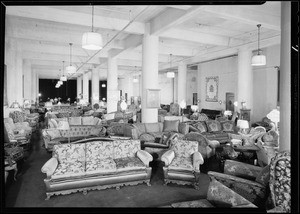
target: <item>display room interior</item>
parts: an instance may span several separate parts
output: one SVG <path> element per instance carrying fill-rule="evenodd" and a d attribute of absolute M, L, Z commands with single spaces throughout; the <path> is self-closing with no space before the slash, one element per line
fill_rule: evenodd
<path fill-rule="evenodd" d="M 43 208 L 47 207 L 136 208 L 144 207 L 171 210 L 175 208 L 208 208 L 214 210 L 240 208 L 254 212 L 295 212 L 292 195 L 291 178 L 295 171 L 291 164 L 291 139 L 294 123 L 291 117 L 294 111 L 291 86 L 299 80 L 293 78 L 291 60 L 298 64 L 298 41 L 293 41 L 292 14 L 298 9 L 298 2 L 271 1 L 243 4 L 205 4 L 127 5 L 100 5 L 104 2 L 79 2 L 63 5 L 52 3 L 48 5 L 18 5 L 3 1 L 1 12 L 3 36 L 3 121 L 1 130 L 3 138 L 3 175 L 3 208 L 7 210 L 20 207 Z"/>

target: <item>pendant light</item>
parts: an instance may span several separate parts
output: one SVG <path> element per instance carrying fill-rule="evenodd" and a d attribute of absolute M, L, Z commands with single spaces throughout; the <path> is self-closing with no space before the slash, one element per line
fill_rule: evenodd
<path fill-rule="evenodd" d="M 175 73 L 171 71 L 172 66 L 171 62 L 172 63 L 171 57 L 172 59 L 172 54 L 170 54 L 170 71 L 167 72 L 167 78 L 175 78 Z"/>
<path fill-rule="evenodd" d="M 257 25 L 258 29 L 258 46 L 257 55 L 255 55 L 252 57 L 252 61 L 251 65 L 254 66 L 261 66 L 266 65 L 266 56 L 261 54 L 262 51 L 259 46 L 260 38 L 260 30 L 261 24 L 259 24 Z"/>
<path fill-rule="evenodd" d="M 94 32 L 93 31 L 93 27 L 94 9 L 94 4 L 92 7 L 92 31 L 90 32 L 85 32 L 82 37 L 82 48 L 89 50 L 98 50 L 102 49 L 103 45 L 102 37 L 101 34 Z"/>
<path fill-rule="evenodd" d="M 69 43 L 70 47 L 70 65 L 66 67 L 66 70 L 68 74 L 72 74 L 76 73 L 76 66 L 75 68 L 72 64 L 72 43 Z"/>
<path fill-rule="evenodd" d="M 60 81 L 67 81 L 67 78 L 64 74 L 64 61 L 62 61 L 63 63 L 63 73 L 61 77 L 60 76 Z"/>

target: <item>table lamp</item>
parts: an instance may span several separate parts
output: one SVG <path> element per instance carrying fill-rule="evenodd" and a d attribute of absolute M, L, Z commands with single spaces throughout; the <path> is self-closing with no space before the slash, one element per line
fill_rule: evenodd
<path fill-rule="evenodd" d="M 232 116 L 232 112 L 229 110 L 225 110 L 224 112 L 224 116 L 229 119 L 230 116 Z"/>
<path fill-rule="evenodd" d="M 247 120 L 238 120 L 237 123 L 237 125 L 240 129 L 243 134 L 247 134 L 246 128 L 247 129 L 249 129 L 249 124 Z"/>
<path fill-rule="evenodd" d="M 196 105 L 191 105 L 191 108 L 194 113 L 198 111 L 198 106 Z"/>
<path fill-rule="evenodd" d="M 70 143 L 70 127 L 68 121 L 59 121 L 57 128 L 57 129 L 62 130 L 69 130 L 68 137 L 68 143 Z"/>
<path fill-rule="evenodd" d="M 123 120 L 124 122 L 124 117 L 125 111 L 127 108 L 127 104 L 124 99 L 123 99 L 120 105 L 121 109 L 121 110 L 123 113 Z"/>
<path fill-rule="evenodd" d="M 280 111 L 278 109 L 274 109 L 269 113 L 267 114 L 267 118 L 271 120 L 271 121 L 275 123 L 275 130 L 277 133 L 278 129 L 278 123 L 280 120 Z"/>

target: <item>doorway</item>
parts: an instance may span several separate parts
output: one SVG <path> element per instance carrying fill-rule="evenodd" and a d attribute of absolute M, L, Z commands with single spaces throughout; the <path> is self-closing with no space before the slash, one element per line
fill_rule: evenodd
<path fill-rule="evenodd" d="M 226 94 L 226 109 L 224 110 L 229 110 L 233 112 L 234 112 L 234 93 L 228 92 Z"/>

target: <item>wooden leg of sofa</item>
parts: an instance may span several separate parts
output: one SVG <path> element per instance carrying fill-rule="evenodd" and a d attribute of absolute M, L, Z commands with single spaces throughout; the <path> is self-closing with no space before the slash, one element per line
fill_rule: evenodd
<path fill-rule="evenodd" d="M 120 190 L 120 186 L 116 186 L 116 190 Z"/>
<path fill-rule="evenodd" d="M 83 190 L 83 195 L 87 195 L 87 190 Z"/>
<path fill-rule="evenodd" d="M 46 193 L 47 196 L 45 200 L 49 200 L 51 196 L 50 194 Z"/>

